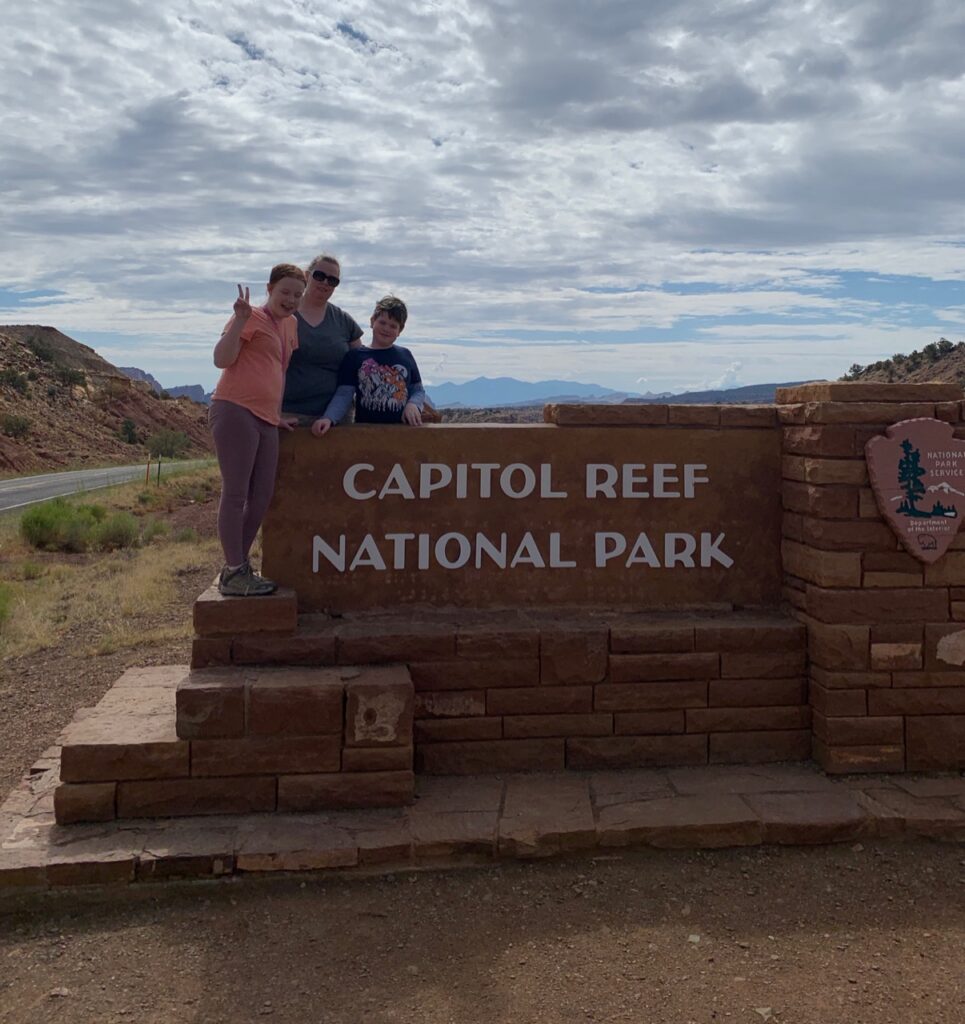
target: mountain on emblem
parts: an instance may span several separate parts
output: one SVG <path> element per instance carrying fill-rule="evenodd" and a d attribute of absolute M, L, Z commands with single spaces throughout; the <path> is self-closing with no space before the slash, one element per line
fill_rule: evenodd
<path fill-rule="evenodd" d="M 957 501 L 955 497 L 965 499 L 965 465 L 965 442 L 955 439 L 952 425 L 935 419 L 922 418 L 903 421 L 887 428 L 886 435 L 873 438 L 866 443 L 865 450 L 871 486 L 882 514 L 908 552 L 923 562 L 934 562 L 945 553 L 955 536 L 965 511 L 965 500 Z"/>

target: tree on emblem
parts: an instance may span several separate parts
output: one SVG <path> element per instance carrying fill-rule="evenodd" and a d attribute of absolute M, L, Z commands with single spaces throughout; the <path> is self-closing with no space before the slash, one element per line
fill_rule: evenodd
<path fill-rule="evenodd" d="M 898 462 L 898 484 L 905 494 L 905 498 L 898 507 L 897 512 L 906 515 L 922 517 L 928 517 L 930 513 L 920 511 L 916 506 L 916 502 L 925 495 L 926 490 L 921 478 L 927 475 L 927 471 L 920 465 L 920 451 L 912 446 L 911 442 L 907 438 L 900 443 L 904 455 Z"/>

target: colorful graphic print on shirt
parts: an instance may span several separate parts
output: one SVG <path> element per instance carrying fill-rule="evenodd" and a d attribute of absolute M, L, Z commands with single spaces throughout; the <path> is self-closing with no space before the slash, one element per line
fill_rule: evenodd
<path fill-rule="evenodd" d="M 402 364 L 380 364 L 374 359 L 369 358 L 362 362 L 358 372 L 357 392 L 362 406 L 366 409 L 375 412 L 401 412 L 408 400 L 408 369 Z"/>

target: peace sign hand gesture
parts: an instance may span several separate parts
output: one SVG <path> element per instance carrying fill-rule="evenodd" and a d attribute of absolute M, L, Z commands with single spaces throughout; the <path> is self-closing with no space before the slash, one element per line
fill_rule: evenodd
<path fill-rule="evenodd" d="M 234 303 L 233 310 L 236 319 L 243 323 L 247 321 L 251 315 L 252 309 L 249 301 L 250 295 L 249 288 L 246 286 L 242 291 L 242 286 L 238 283 L 238 297 Z"/>

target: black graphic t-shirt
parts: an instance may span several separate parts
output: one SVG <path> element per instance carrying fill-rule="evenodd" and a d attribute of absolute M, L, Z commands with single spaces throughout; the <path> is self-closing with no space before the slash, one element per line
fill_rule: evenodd
<path fill-rule="evenodd" d="M 401 423 L 403 409 L 407 403 L 421 397 L 423 393 L 421 378 L 416 362 L 410 351 L 403 347 L 395 345 L 385 349 L 362 348 L 348 351 L 339 368 L 338 388 L 354 387 L 355 401 L 355 421 L 361 423 Z M 331 416 L 335 422 L 342 417 Z"/>

